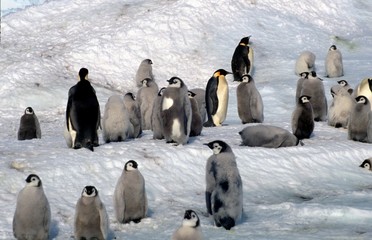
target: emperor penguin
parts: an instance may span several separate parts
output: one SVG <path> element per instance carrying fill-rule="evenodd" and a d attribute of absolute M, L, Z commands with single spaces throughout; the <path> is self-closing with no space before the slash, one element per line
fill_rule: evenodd
<path fill-rule="evenodd" d="M 315 54 L 310 51 L 302 51 L 296 61 L 295 67 L 295 71 L 296 75 L 301 75 L 301 73 L 315 71 L 315 62 L 316 58 Z"/>
<path fill-rule="evenodd" d="M 130 159 L 125 165 L 121 175 L 117 182 L 114 193 L 114 207 L 117 220 L 121 223 L 128 223 L 132 221 L 136 223 L 140 222 L 147 214 L 148 204 L 145 187 L 145 181 L 142 175 L 138 169 L 138 165 L 136 161 Z"/>
<path fill-rule="evenodd" d="M 136 73 L 135 78 L 136 86 L 140 88 L 143 85 L 142 80 L 148 78 L 155 81 L 154 76 L 152 70 L 152 65 L 153 63 L 151 59 L 145 59 L 141 61 L 141 62 Z"/>
<path fill-rule="evenodd" d="M 171 79 L 167 80 L 169 84 L 167 88 L 164 90 L 162 99 L 161 108 L 162 123 L 163 133 L 165 139 L 167 143 L 185 144 L 189 143 L 188 142 L 191 126 L 192 117 L 191 104 L 188 95 L 188 90 L 186 85 L 180 78 L 176 77 L 172 77 Z"/>
<path fill-rule="evenodd" d="M 250 39 L 251 36 L 249 36 L 241 39 L 233 54 L 231 62 L 231 67 L 234 78 L 234 81 L 238 81 L 240 80 L 242 76 L 247 74 L 252 75 L 253 63 L 254 52 L 252 47 L 251 47 L 249 43 Z"/>
<path fill-rule="evenodd" d="M 297 102 L 297 101 L 300 97 L 302 92 L 304 80 L 305 82 L 306 78 L 307 80 L 310 73 L 308 72 L 303 72 L 299 74 L 300 77 L 297 81 L 296 89 L 295 100 L 296 104 Z"/>
<path fill-rule="evenodd" d="M 141 112 L 141 122 L 142 130 L 150 130 L 151 128 L 151 118 L 153 103 L 155 100 L 159 90 L 157 85 L 152 79 L 148 78 L 144 79 L 143 79 L 142 83 L 142 87 L 138 90 L 136 97 L 137 102 Z"/>
<path fill-rule="evenodd" d="M 98 133 L 97 131 L 100 126 L 100 106 L 94 89 L 88 80 L 88 69 L 82 67 L 79 72 L 80 81 L 75 85 L 69 89 L 68 96 L 68 100 L 66 110 L 66 119 L 67 129 L 70 134 L 70 140 L 66 139 L 67 143 L 71 142 L 71 148 L 77 149 L 84 147 L 93 151 L 93 147 L 99 146 Z"/>
<path fill-rule="evenodd" d="M 238 132 L 242 139 L 242 143 L 241 145 L 245 146 L 256 147 L 275 148 L 284 147 L 297 146 L 299 143 L 299 139 L 295 135 L 291 133 L 287 130 L 279 127 L 267 125 L 254 125 L 252 126 L 246 126 L 242 131 Z"/>
<path fill-rule="evenodd" d="M 328 125 L 338 128 L 342 127 L 343 128 L 347 128 L 350 116 L 351 111 L 354 107 L 356 103 L 355 99 L 352 96 L 353 89 L 349 87 L 345 80 L 340 80 L 336 85 L 332 86 L 330 91 L 333 98 L 332 102 L 329 108 L 328 119 Z"/>
<path fill-rule="evenodd" d="M 367 99 L 368 97 L 369 102 L 372 102 L 372 77 L 366 77 L 368 78 L 364 78 L 356 87 L 353 93 L 353 96 L 356 97 L 361 96 L 361 95 L 366 97 Z M 372 103 L 371 105 L 371 111 L 372 109 Z"/>
<path fill-rule="evenodd" d="M 141 118 L 141 114 L 140 109 L 133 93 L 129 92 L 124 95 L 124 96 L 123 100 L 125 108 L 129 116 L 130 124 L 130 126 L 128 134 L 128 138 L 138 138 L 140 137 L 142 133 Z"/>
<path fill-rule="evenodd" d="M 181 227 L 178 228 L 173 234 L 171 240 L 203 240 L 204 238 L 203 234 L 201 230 L 201 227 L 199 218 L 196 212 L 192 210 L 186 210 L 184 214 L 184 216 Z"/>
<path fill-rule="evenodd" d="M 35 138 L 41 138 L 41 131 L 39 122 L 37 117 L 32 107 L 27 107 L 25 110 L 23 115 L 20 120 L 20 123 L 18 131 L 18 140 L 27 140 Z"/>
<path fill-rule="evenodd" d="M 368 142 L 368 130 L 370 123 L 371 116 L 371 112 L 370 101 L 364 96 L 358 96 L 356 99 L 356 104 L 352 110 L 351 111 L 348 126 L 348 139 L 356 141 L 364 142 Z"/>
<path fill-rule="evenodd" d="M 198 104 L 195 98 L 196 94 L 193 92 L 192 91 L 188 91 L 188 95 L 190 100 L 192 112 L 192 119 L 190 133 L 190 137 L 199 136 L 201 133 L 203 126 L 202 118 L 201 118 L 199 109 Z"/>
<path fill-rule="evenodd" d="M 343 76 L 343 68 L 342 55 L 339 49 L 334 45 L 333 45 L 329 48 L 325 61 L 325 66 L 326 76 L 330 78 L 340 77 Z"/>
<path fill-rule="evenodd" d="M 125 107 L 124 102 L 121 96 L 117 95 L 111 95 L 106 103 L 102 122 L 103 138 L 106 143 L 112 142 L 118 142 L 123 141 L 127 139 L 130 128 L 130 122 L 129 115 Z"/>
<path fill-rule="evenodd" d="M 163 93 L 166 88 L 164 87 L 162 87 L 159 91 L 153 105 L 152 113 L 151 118 L 151 124 L 153 135 L 153 139 L 164 139 L 163 132 L 162 120 L 161 113 L 161 105 Z"/>
<path fill-rule="evenodd" d="M 207 115 L 206 110 L 206 106 L 205 97 L 206 93 L 205 89 L 201 88 L 194 88 L 189 91 L 192 91 L 194 94 L 195 92 L 195 96 L 194 99 L 197 101 L 199 110 L 200 111 L 200 115 L 202 119 L 203 124 L 206 120 Z"/>
<path fill-rule="evenodd" d="M 292 131 L 295 136 L 300 140 L 304 139 L 305 138 L 310 138 L 311 134 L 313 133 L 314 127 L 314 121 L 312 105 L 311 106 L 310 99 L 311 97 L 304 95 L 299 98 L 297 102 L 296 107 L 292 114 Z"/>
<path fill-rule="evenodd" d="M 361 165 L 359 167 L 367 169 L 371 171 L 372 171 L 372 165 L 371 158 L 367 158 L 369 159 L 365 159 Z"/>
<path fill-rule="evenodd" d="M 47 198 L 44 192 L 41 179 L 35 174 L 30 174 L 26 179 L 26 185 L 18 194 L 15 213 L 14 212 L 13 225 L 13 234 L 16 239 L 30 239 L 47 240 L 49 237 L 50 226 L 51 220 L 51 215 L 50 206 Z"/>
<path fill-rule="evenodd" d="M 238 114 L 243 124 L 250 123 L 262 123 L 264 120 L 264 115 L 263 113 L 264 107 L 261 95 L 255 85 L 253 78 L 249 75 L 244 74 L 238 81 L 240 83 L 237 88 L 237 102 Z"/>
<path fill-rule="evenodd" d="M 75 239 L 93 239 L 104 240 L 108 239 L 109 225 L 109 221 L 105 206 L 101 200 L 98 194 L 98 190 L 93 186 L 85 186 L 79 199 L 76 205 L 75 213 L 74 228 L 74 235 Z"/>
<path fill-rule="evenodd" d="M 220 70 L 215 71 L 212 77 L 208 81 L 206 88 L 205 100 L 208 120 L 202 125 L 205 127 L 210 127 L 219 126 L 223 123 L 226 118 L 228 105 L 229 93 L 228 82 L 227 84 L 226 75 L 230 73 L 223 69 L 218 69 Z"/>
<path fill-rule="evenodd" d="M 216 140 L 206 144 L 214 153 L 208 158 L 206 166 L 206 190 L 205 194 L 206 200 L 206 205 L 208 213 L 213 216 L 216 227 L 223 227 L 227 230 L 229 230 L 236 225 L 241 218 L 243 211 L 243 189 L 241 177 L 238 168 L 235 156 L 230 146 L 225 142 L 220 140 Z"/>
<path fill-rule="evenodd" d="M 325 93 L 323 81 L 318 77 L 315 71 L 312 71 L 304 81 L 303 80 L 301 95 L 311 96 L 310 102 L 312 105 L 314 116 L 314 120 L 317 121 L 326 121 L 327 119 L 327 114 L 328 110 L 327 103 L 327 99 Z"/>

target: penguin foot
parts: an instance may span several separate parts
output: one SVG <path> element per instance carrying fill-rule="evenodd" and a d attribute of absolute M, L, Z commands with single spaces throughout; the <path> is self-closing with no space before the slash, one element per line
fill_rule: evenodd
<path fill-rule="evenodd" d="M 72 148 L 74 149 L 78 149 L 82 148 L 82 144 L 80 143 L 75 143 L 74 147 Z"/>
<path fill-rule="evenodd" d="M 92 143 L 91 142 L 87 142 L 86 146 L 84 147 L 92 151 L 93 153 L 94 149 L 93 147 L 94 147 Z"/>
<path fill-rule="evenodd" d="M 216 126 L 213 122 L 208 120 L 208 121 L 203 124 L 204 127 L 215 127 Z"/>
<path fill-rule="evenodd" d="M 141 221 L 141 219 L 134 219 L 133 222 L 136 223 L 140 223 Z"/>

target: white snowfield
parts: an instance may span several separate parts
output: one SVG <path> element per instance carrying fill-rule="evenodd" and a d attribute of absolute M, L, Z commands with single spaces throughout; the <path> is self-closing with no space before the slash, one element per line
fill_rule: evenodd
<path fill-rule="evenodd" d="M 38 6 L 32 6 L 3 17 L 1 23 L 0 86 L 0 239 L 13 239 L 12 222 L 18 192 L 24 187 L 26 178 L 31 172 L 40 176 L 52 213 L 51 239 L 72 239 L 75 205 L 85 185 L 94 185 L 106 206 L 110 222 L 110 239 L 168 239 L 181 224 L 186 209 L 194 209 L 200 217 L 202 231 L 206 239 L 283 239 L 372 239 L 372 172 L 359 167 L 363 160 L 372 156 L 372 145 L 347 140 L 347 130 L 330 127 L 326 122 L 317 122 L 312 137 L 304 141 L 304 146 L 275 149 L 240 147 L 241 140 L 238 132 L 244 128 L 237 115 L 236 84 L 228 74 L 230 93 L 227 118 L 222 127 L 204 128 L 201 136 L 190 138 L 189 144 L 177 146 L 166 144 L 164 140 L 153 140 L 151 130 L 145 130 L 141 138 L 118 143 L 104 144 L 100 131 L 100 146 L 93 152 L 86 149 L 75 150 L 67 148 L 63 135 L 68 89 L 76 83 L 78 70 L 83 66 L 89 69 L 91 82 L 97 93 L 102 113 L 110 95 L 137 91 L 134 79 L 137 68 L 142 60 L 148 58 L 153 61 L 153 72 L 159 88 L 167 85 L 166 80 L 174 76 L 180 77 L 189 88 L 204 87 L 214 71 L 221 68 L 231 71 L 231 58 L 236 46 L 242 37 L 252 35 L 251 42 L 255 52 L 253 77 L 263 98 L 265 123 L 290 130 L 291 115 L 295 105 L 295 90 L 298 77 L 294 74 L 295 60 L 302 51 L 309 50 L 316 55 L 316 73 L 323 79 L 329 107 L 332 99 L 329 90 L 338 80 L 346 79 L 353 88 L 364 78 L 372 76 L 372 14 L 372 2 L 357 0 L 325 1 L 321 0 L 286 1 L 272 0 L 201 1 L 135 0 L 50 0 Z M 243 183 L 244 213 L 242 221 L 229 231 L 216 227 L 206 214 L 205 195 L 205 164 L 212 151 L 203 144 L 217 139 L 223 140 L 233 148 Z M 124 165 L 130 159 L 136 160 L 145 179 L 149 210 L 148 216 L 139 223 L 121 224 L 115 220 L 113 205 L 113 192 Z M 40 122 L 42 139 L 17 141 L 17 132 L 24 109 L 29 106 L 33 108 Z M 328 49 L 333 43 L 342 52 L 345 76 L 338 78 L 324 78 L 324 62 Z"/>

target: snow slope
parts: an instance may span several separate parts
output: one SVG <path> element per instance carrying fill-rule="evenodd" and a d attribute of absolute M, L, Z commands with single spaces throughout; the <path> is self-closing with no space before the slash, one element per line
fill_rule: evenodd
<path fill-rule="evenodd" d="M 63 138 L 64 117 L 68 90 L 77 81 L 77 73 L 81 67 L 89 68 L 91 81 L 96 90 L 102 112 L 109 95 L 137 90 L 133 80 L 139 64 L 144 58 L 152 58 L 155 77 L 159 86 L 166 86 L 166 80 L 173 76 L 181 77 L 189 88 L 203 87 L 216 69 L 223 68 L 229 71 L 232 53 L 241 38 L 250 34 L 255 54 L 255 80 L 264 102 L 265 123 L 290 129 L 291 114 L 294 108 L 294 97 L 297 78 L 294 74 L 295 59 L 302 50 L 309 50 L 315 53 L 318 76 L 324 75 L 324 59 L 330 45 L 336 44 L 343 54 L 345 76 L 337 79 L 323 79 L 330 104 L 329 88 L 340 79 L 346 79 L 353 87 L 363 78 L 371 75 L 371 17 L 372 3 L 360 0 L 341 0 L 334 4 L 324 0 L 284 1 L 273 0 L 195 1 L 144 0 L 140 1 L 104 0 L 53 0 L 4 16 L 1 25 L 2 42 L 0 56 L 0 160 L 0 239 L 12 239 L 12 221 L 18 191 L 24 186 L 24 180 L 30 172 L 41 176 L 52 210 L 52 239 L 69 239 L 73 234 L 74 207 L 85 185 L 96 185 L 110 217 L 111 239 L 169 239 L 172 233 L 181 223 L 185 209 L 195 209 L 199 215 L 205 238 L 211 239 L 370 239 L 372 235 L 372 173 L 358 167 L 361 162 L 372 155 L 371 145 L 347 140 L 347 130 L 328 127 L 326 123 L 316 123 L 314 134 L 303 146 L 280 149 L 251 148 L 240 146 L 239 131 L 244 127 L 237 116 L 235 91 L 237 86 L 229 75 L 230 96 L 228 115 L 224 127 L 203 129 L 202 136 L 192 139 L 188 145 L 175 147 L 152 139 L 151 131 L 145 131 L 141 138 L 120 143 L 101 144 L 93 153 L 85 149 L 76 150 L 68 149 Z M 244 219 L 231 232 L 215 227 L 207 216 L 204 197 L 205 181 L 205 164 L 212 151 L 202 144 L 217 139 L 223 140 L 232 146 L 243 181 L 244 195 Z M 112 198 L 115 185 L 125 163 L 129 159 L 136 160 L 145 179 L 150 208 L 149 217 L 138 224 L 120 225 L 114 218 Z M 40 140 L 16 141 L 16 135 L 20 117 L 27 106 L 33 107 L 40 121 L 42 136 Z"/>

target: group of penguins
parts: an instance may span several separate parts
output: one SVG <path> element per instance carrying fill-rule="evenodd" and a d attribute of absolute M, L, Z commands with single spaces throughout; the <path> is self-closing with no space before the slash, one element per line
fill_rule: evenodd
<path fill-rule="evenodd" d="M 229 93 L 226 75 L 230 73 L 239 84 L 236 90 L 238 114 L 242 124 L 253 123 L 263 123 L 264 119 L 262 98 L 252 77 L 253 61 L 253 50 L 248 36 L 241 39 L 233 54 L 231 64 L 232 73 L 222 69 L 216 70 L 208 81 L 205 89 L 197 88 L 189 90 L 183 80 L 178 77 L 169 78 L 167 87 L 159 89 L 152 72 L 152 62 L 149 58 L 142 61 L 136 74 L 135 81 L 139 88 L 136 96 L 130 91 L 123 96 L 113 95 L 107 100 L 102 120 L 96 93 L 88 79 L 88 69 L 80 68 L 78 83 L 69 89 L 64 134 L 68 147 L 76 149 L 85 148 L 92 150 L 99 145 L 98 129 L 102 128 L 103 140 L 107 143 L 140 137 L 143 130 L 152 130 L 153 139 L 162 139 L 175 145 L 188 143 L 189 138 L 200 135 L 203 127 L 220 127 L 226 118 Z M 303 51 L 296 61 L 295 72 L 301 78 L 297 80 L 296 105 L 292 115 L 292 133 L 285 129 L 279 127 L 261 124 L 250 124 L 239 132 L 242 139 L 242 145 L 275 148 L 299 145 L 302 139 L 310 138 L 314 129 L 314 121 L 328 121 L 329 126 L 348 128 L 348 139 L 364 142 L 372 142 L 372 114 L 370 101 L 372 101 L 372 79 L 366 78 L 353 90 L 344 79 L 330 89 L 334 100 L 328 110 L 323 81 L 315 73 L 315 55 L 309 51 Z M 216 140 L 206 144 L 213 152 L 206 163 L 206 187 L 205 196 L 207 212 L 213 217 L 215 225 L 229 230 L 240 221 L 243 210 L 242 182 L 233 151 L 225 141 Z M 36 174 L 30 174 L 26 180 L 26 187 L 19 192 L 13 223 L 14 236 L 18 239 L 48 239 L 50 220 L 50 210 L 48 201 L 43 191 L 41 180 Z M 125 165 L 114 192 L 114 205 L 116 217 L 120 223 L 138 222 L 147 215 L 147 201 L 144 178 L 139 171 L 137 162 L 130 160 Z M 83 190 L 81 196 L 76 205 L 74 233 L 75 239 L 107 239 L 109 226 L 106 210 L 98 195 L 98 190 L 93 186 L 86 186 Z M 186 210 L 181 227 L 170 238 L 174 240 L 203 239 L 198 214 L 192 210 Z M 18 135 L 19 140 L 41 138 L 40 124 L 32 108 L 28 107 L 21 119 Z M 328 51 L 325 63 L 326 76 L 330 78 L 343 76 L 342 54 L 333 44 Z M 369 169 L 372 165 L 369 159 L 360 165 Z"/>

